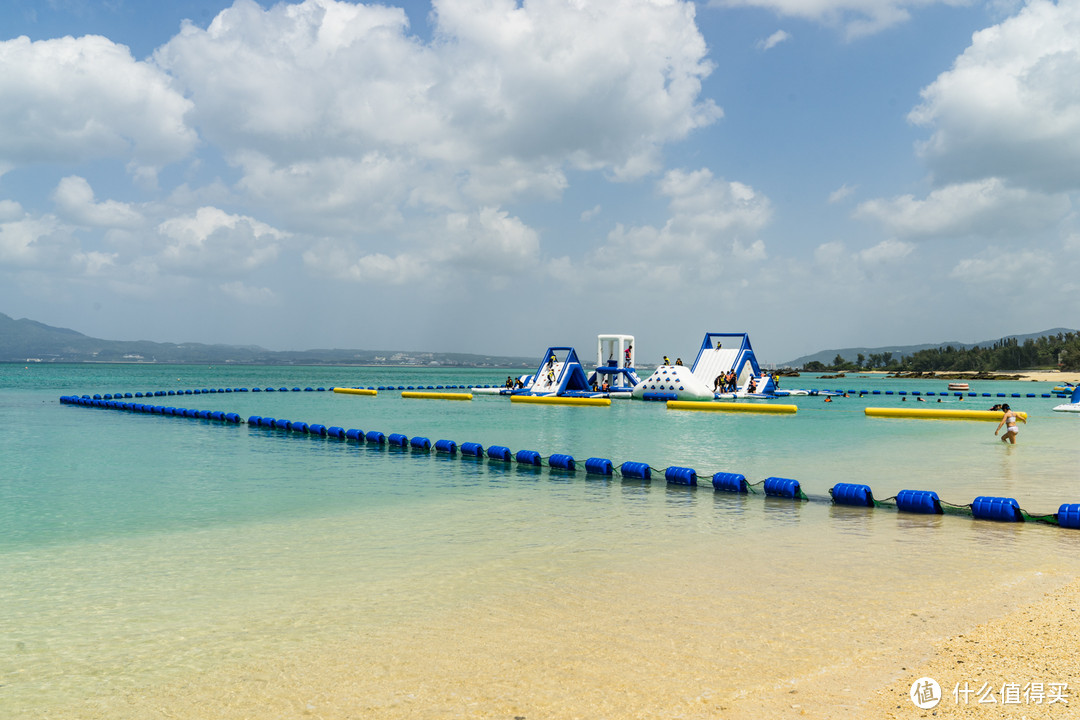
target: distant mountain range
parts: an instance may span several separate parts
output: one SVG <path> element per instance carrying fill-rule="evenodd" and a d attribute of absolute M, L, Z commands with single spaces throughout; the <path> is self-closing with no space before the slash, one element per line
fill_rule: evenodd
<path fill-rule="evenodd" d="M 54 327 L 28 319 L 15 320 L 0 312 L 0 362 L 18 363 L 37 362 L 116 362 L 185 364 L 319 365 L 395 365 L 526 368 L 535 368 L 535 358 L 453 353 L 342 349 L 316 349 L 300 351 L 274 351 L 256 346 L 186 343 L 181 344 L 144 341 L 116 341 L 93 338 L 70 329 Z M 837 355 L 854 362 L 858 356 L 889 352 L 896 358 L 923 350 L 951 345 L 956 348 L 987 347 L 1004 337 L 977 343 L 950 342 L 918 345 L 877 347 L 873 348 L 860 347 L 824 350 L 783 363 L 779 367 L 800 368 L 813 360 L 830 365 Z M 1021 341 L 1045 336 L 1078 331 L 1060 328 L 1030 334 L 1006 336 Z"/>
<path fill-rule="evenodd" d="M 1012 335 L 976 343 L 947 342 L 917 345 L 899 346 L 890 346 L 871 348 L 861 347 L 823 350 L 813 354 L 800 357 L 779 365 L 783 367 L 800 368 L 813 361 L 817 361 L 830 366 L 839 354 L 844 360 L 855 362 L 859 353 L 868 358 L 871 354 L 891 353 L 895 359 L 913 354 L 919 351 L 950 346 L 959 349 L 969 349 L 977 346 L 985 348 L 1005 339 L 1015 339 L 1022 343 L 1026 340 L 1066 333 L 1075 333 L 1079 331 L 1062 328 L 1057 328 L 1024 335 Z"/>
<path fill-rule="evenodd" d="M 70 329 L 54 327 L 28 319 L 15 320 L 0 312 L 0 362 L 110 362 L 192 364 L 324 365 L 398 365 L 484 367 L 535 367 L 535 358 L 454 353 L 333 349 L 317 349 L 301 351 L 272 351 L 256 346 L 211 345 L 196 343 L 161 343 L 146 341 L 116 341 L 93 338 Z"/>

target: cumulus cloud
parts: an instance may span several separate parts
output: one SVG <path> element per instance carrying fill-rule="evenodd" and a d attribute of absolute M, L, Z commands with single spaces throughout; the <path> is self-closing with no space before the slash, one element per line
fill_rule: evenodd
<path fill-rule="evenodd" d="M 423 281 L 438 282 L 434 271 L 451 267 L 498 281 L 503 278 L 527 271 L 538 258 L 540 244 L 538 234 L 519 219 L 498 208 L 482 208 L 472 213 L 450 213 L 444 217 L 441 226 L 434 228 L 432 237 L 418 246 L 407 248 L 394 255 L 365 252 L 360 244 L 341 241 L 324 240 L 304 253 L 304 261 L 313 271 L 341 279 L 359 282 L 394 285 Z"/>
<path fill-rule="evenodd" d="M 1046 252 L 1036 250 L 1012 251 L 1003 251 L 999 249 L 993 249 L 977 257 L 960 260 L 951 271 L 950 277 L 967 283 L 986 287 L 989 294 L 998 294 L 1005 283 L 1016 288 L 1019 278 L 1026 277 L 1030 278 L 1045 277 L 1045 270 L 1055 263 L 1055 258 Z"/>
<path fill-rule="evenodd" d="M 872 247 L 861 251 L 858 256 L 865 265 L 877 265 L 888 264 L 905 258 L 915 249 L 913 244 L 893 239 L 888 239 Z"/>
<path fill-rule="evenodd" d="M 70 230 L 54 216 L 25 217 L 7 222 L 0 223 L 0 263 L 8 264 L 15 267 L 32 268 L 56 268 L 65 265 L 71 257 L 77 253 L 77 245 L 72 236 Z"/>
<path fill-rule="evenodd" d="M 850 186 L 845 183 L 842 186 L 831 193 L 828 198 L 828 202 L 831 204 L 842 202 L 853 195 L 856 189 L 855 187 Z"/>
<path fill-rule="evenodd" d="M 63 220 L 77 225 L 106 228 L 132 229 L 139 226 L 143 220 L 142 215 L 130 205 L 112 200 L 95 203 L 94 192 L 87 179 L 77 176 L 70 176 L 62 179 L 53 193 L 53 199 L 56 204 L 58 214 Z"/>
<path fill-rule="evenodd" d="M 974 34 L 971 44 L 952 66 L 921 92 L 923 102 L 909 113 L 910 122 L 933 129 L 931 137 L 919 146 L 920 155 L 928 162 L 939 182 L 958 182 L 992 176 L 1049 192 L 1080 189 L 1080 46 L 1080 2 L 1065 0 L 1056 3 L 1033 0 L 1014 17 Z"/>
<path fill-rule="evenodd" d="M 47 162 L 78 162 L 102 157 L 124 158 L 136 172 L 144 173 L 187 156 L 194 148 L 198 137 L 184 118 L 193 105 L 172 87 L 169 77 L 151 64 L 135 61 L 127 48 L 100 36 L 33 41 L 25 37 L 0 42 L 0 165 L 12 167 Z"/>
<path fill-rule="evenodd" d="M 0 222 L 8 222 L 17 219 L 23 215 L 23 210 L 21 204 L 16 201 L 10 200 L 0 200 Z"/>
<path fill-rule="evenodd" d="M 158 257 L 161 266 L 182 271 L 195 271 L 219 274 L 232 274 L 248 271 L 273 260 L 277 255 L 280 243 L 287 235 L 266 224 L 245 216 L 233 215 L 214 207 L 202 207 L 193 215 L 168 219 L 158 226 L 158 231 L 166 243 Z"/>
<path fill-rule="evenodd" d="M 755 234 L 770 220 L 771 208 L 769 200 L 745 184 L 717 179 L 707 168 L 694 171 L 672 170 L 658 182 L 658 191 L 669 198 L 669 217 L 663 227 L 648 226 L 626 227 L 619 223 L 609 234 L 604 245 L 593 253 L 589 261 L 621 275 L 627 272 L 638 272 L 656 279 L 661 268 L 666 268 L 672 281 L 686 273 L 694 277 L 713 276 L 740 264 L 763 260 L 766 256 L 765 245 Z"/>
<path fill-rule="evenodd" d="M 343 215 L 367 199 L 367 179 L 376 168 L 386 172 L 374 179 L 377 204 L 392 208 L 435 202 L 436 211 L 463 210 L 462 200 L 494 206 L 519 197 L 555 197 L 566 188 L 564 169 L 601 170 L 616 178 L 633 178 L 659 169 L 662 146 L 714 121 L 722 114 L 711 101 L 700 99 L 701 82 L 712 70 L 691 2 L 608 0 L 587 3 L 535 0 L 523 5 L 507 0 L 438 0 L 433 3 L 434 40 L 426 44 L 409 33 L 407 16 L 398 8 L 321 0 L 262 8 L 250 0 L 239 0 L 203 30 L 189 23 L 153 56 L 156 63 L 173 75 L 196 105 L 191 117 L 206 138 L 224 149 L 245 174 L 240 187 L 266 198 L 319 198 L 328 178 L 343 175 L 348 179 L 326 211 Z M 425 175 L 439 179 L 434 185 L 458 189 L 459 198 L 422 191 Z"/>
<path fill-rule="evenodd" d="M 758 42 L 757 47 L 761 50 L 766 51 L 771 49 L 777 45 L 790 39 L 790 34 L 783 30 L 778 30 L 767 38 Z"/>
<path fill-rule="evenodd" d="M 711 6 L 734 7 L 744 6 L 765 8 L 780 15 L 800 18 L 842 28 L 849 39 L 872 34 L 910 19 L 912 10 L 932 4 L 963 5 L 969 4 L 970 0 L 710 0 Z"/>
<path fill-rule="evenodd" d="M 856 217 L 879 221 L 891 234 L 908 238 L 959 237 L 977 234 L 996 236 L 1021 234 L 1028 231 L 1041 230 L 1063 218 L 1070 211 L 1071 203 L 1066 195 L 1046 195 L 1021 188 L 1010 187 L 999 178 L 951 185 L 934 190 L 923 200 L 909 194 L 888 200 L 876 199 L 859 204 L 855 212 Z"/>
<path fill-rule="evenodd" d="M 218 287 L 224 294 L 241 303 L 254 306 L 273 305 L 278 303 L 277 295 L 270 289 L 263 287 L 252 287 L 240 281 L 235 281 L 222 284 Z"/>

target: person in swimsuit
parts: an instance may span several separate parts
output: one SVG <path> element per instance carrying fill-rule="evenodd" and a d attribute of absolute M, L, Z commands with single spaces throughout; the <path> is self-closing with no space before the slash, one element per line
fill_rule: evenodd
<path fill-rule="evenodd" d="M 1001 409 L 1004 413 L 1002 418 L 994 432 L 995 436 L 1004 424 L 1006 427 L 1006 431 L 1001 437 L 1001 441 L 1015 444 L 1019 432 L 1017 424 L 1017 420 L 1026 423 L 1026 419 L 1012 411 L 1008 404 L 1002 404 Z"/>

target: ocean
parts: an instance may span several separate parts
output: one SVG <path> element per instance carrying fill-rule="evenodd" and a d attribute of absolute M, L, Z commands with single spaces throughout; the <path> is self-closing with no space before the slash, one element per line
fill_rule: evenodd
<path fill-rule="evenodd" d="M 838 482 L 869 484 L 879 500 L 905 489 L 931 490 L 960 506 L 980 495 L 1013 497 L 1031 515 L 1053 514 L 1061 503 L 1079 502 L 1080 417 L 1049 410 L 1064 400 L 1025 396 L 1049 392 L 1050 383 L 971 382 L 972 391 L 1024 395 L 1007 401 L 1030 416 L 1014 447 L 994 438 L 992 422 L 867 419 L 864 407 L 899 405 L 901 396 L 795 397 L 797 415 L 678 412 L 659 404 L 617 400 L 609 407 L 531 406 L 478 395 L 470 402 L 403 399 L 397 390 L 366 397 L 315 391 L 193 394 L 147 402 L 417 436 L 573 455 L 581 469 L 589 456 L 646 463 L 656 469 L 651 482 L 336 440 L 220 422 L 62 405 L 59 396 L 212 388 L 502 384 L 509 371 L 494 369 L 0 364 L 0 717 L 23 718 L 665 718 L 852 717 L 863 700 L 929 653 L 933 642 L 1034 599 L 1079 574 L 1080 532 L 1040 523 L 1003 523 L 832 505 L 827 490 Z M 743 473 L 752 484 L 771 476 L 798 479 L 809 502 L 713 492 L 708 477 L 718 471 Z M 784 387 L 945 392 L 945 382 L 848 375 L 845 379 L 784 378 Z M 666 485 L 662 470 L 670 466 L 695 468 L 701 486 Z M 948 406 L 983 410 L 1002 399 L 945 397 Z"/>

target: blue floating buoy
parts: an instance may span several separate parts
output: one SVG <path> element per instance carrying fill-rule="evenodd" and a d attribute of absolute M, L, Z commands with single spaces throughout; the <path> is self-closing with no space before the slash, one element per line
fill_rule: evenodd
<path fill-rule="evenodd" d="M 712 481 L 714 490 L 718 491 L 738 493 L 748 493 L 748 488 L 745 476 L 741 474 L 721 472 L 717 472 L 712 477 Z"/>
<path fill-rule="evenodd" d="M 493 446 L 488 447 L 487 452 L 487 456 L 492 459 L 502 460 L 506 462 L 510 462 L 512 458 L 512 454 L 509 448 L 504 446 Z"/>
<path fill-rule="evenodd" d="M 537 466 L 542 465 L 540 453 L 536 451 L 528 450 L 519 450 L 515 456 L 516 463 Z"/>
<path fill-rule="evenodd" d="M 1060 506 L 1056 516 L 1059 526 L 1074 529 L 1080 529 L 1080 503 L 1064 504 Z"/>
<path fill-rule="evenodd" d="M 327 436 L 342 440 L 346 439 L 346 433 L 345 429 L 339 426 L 332 426 L 327 429 Z"/>
<path fill-rule="evenodd" d="M 695 470 L 690 468 L 672 466 L 665 469 L 665 478 L 667 483 L 680 485 L 693 486 L 697 486 L 697 475 Z"/>
<path fill-rule="evenodd" d="M 289 430 L 291 426 L 291 421 L 284 419 L 276 419 L 272 421 L 273 428 L 278 429 Z"/>
<path fill-rule="evenodd" d="M 896 497 L 897 511 L 926 514 L 942 514 L 939 497 L 935 491 L 901 490 Z"/>
<path fill-rule="evenodd" d="M 605 475 L 609 476 L 613 474 L 613 464 L 611 460 L 603 458 L 591 457 L 585 461 L 585 469 L 587 474 Z"/>
<path fill-rule="evenodd" d="M 482 457 L 484 453 L 484 448 L 480 443 L 470 442 L 466 442 L 461 444 L 460 448 L 463 455 Z"/>
<path fill-rule="evenodd" d="M 1012 498 L 1001 497 L 979 496 L 972 503 L 972 515 L 977 519 L 1010 522 L 1020 522 L 1024 520 L 1022 512 L 1016 500 Z"/>
<path fill-rule="evenodd" d="M 829 490 L 834 503 L 842 505 L 847 505 L 873 507 L 874 503 L 872 491 L 868 485 L 847 483 L 838 483 Z"/>
<path fill-rule="evenodd" d="M 346 438 L 353 441 L 358 442 L 362 442 L 364 438 L 363 435 L 363 431 L 358 429 L 348 429 L 346 432 Z"/>
<path fill-rule="evenodd" d="M 415 449 L 422 450 L 430 450 L 431 446 L 429 438 L 417 436 L 410 439 L 410 446 Z"/>
<path fill-rule="evenodd" d="M 210 419 L 217 421 L 225 421 L 225 416 L 224 412 L 220 411 L 212 411 L 209 415 Z"/>
<path fill-rule="evenodd" d="M 770 477 L 765 480 L 763 487 L 764 491 L 767 496 L 788 498 L 793 499 L 801 499 L 801 488 L 800 484 L 797 480 L 777 477 Z"/>
<path fill-rule="evenodd" d="M 318 435 L 324 437 L 327 435 L 328 431 L 325 425 L 319 424 L 309 424 L 307 430 L 308 434 L 314 435 Z"/>
<path fill-rule="evenodd" d="M 549 466 L 555 468 L 566 470 L 572 472 L 576 470 L 576 464 L 574 458 L 567 454 L 552 454 L 549 459 Z"/>
<path fill-rule="evenodd" d="M 237 413 L 227 413 L 225 416 L 226 421 L 235 424 L 241 423 L 242 419 Z"/>
<path fill-rule="evenodd" d="M 293 422 L 290 427 L 290 431 L 298 433 L 305 433 L 305 434 L 309 432 L 309 425 L 304 422 Z"/>
<path fill-rule="evenodd" d="M 379 444 L 385 444 L 386 440 L 386 436 L 382 432 L 376 431 L 370 431 L 366 433 L 365 438 L 367 442 Z"/>
<path fill-rule="evenodd" d="M 457 444 L 453 441 L 444 439 L 436 440 L 435 448 L 438 453 L 443 453 L 453 455 L 457 453 Z"/>
<path fill-rule="evenodd" d="M 406 435 L 399 433 L 392 433 L 387 436 L 387 442 L 391 445 L 400 447 L 404 447 L 408 445 L 408 438 Z"/>
<path fill-rule="evenodd" d="M 292 390 L 292 392 L 299 392 L 302 390 L 298 387 L 293 387 Z"/>
<path fill-rule="evenodd" d="M 651 467 L 646 463 L 628 461 L 623 463 L 620 467 L 620 472 L 624 477 L 637 478 L 645 480 L 651 480 Z"/>

